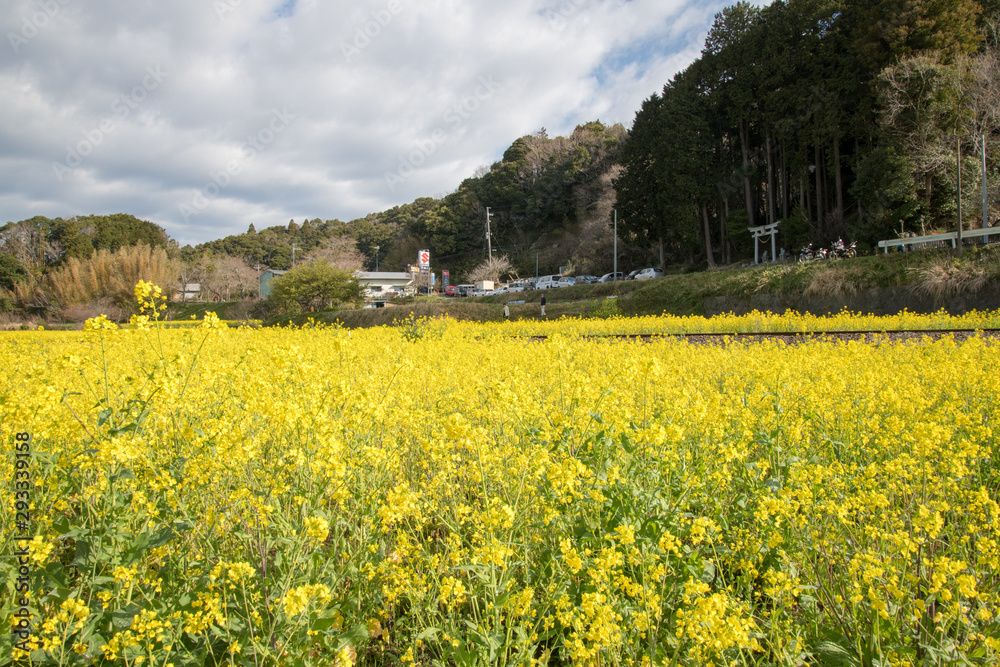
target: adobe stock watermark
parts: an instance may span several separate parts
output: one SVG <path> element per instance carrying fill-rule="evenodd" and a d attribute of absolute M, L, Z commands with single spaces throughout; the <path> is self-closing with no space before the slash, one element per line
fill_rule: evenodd
<path fill-rule="evenodd" d="M 387 26 L 393 21 L 394 17 L 403 12 L 403 6 L 401 0 L 389 0 L 384 9 L 374 10 L 370 14 L 370 18 L 361 25 L 356 26 L 353 35 L 353 40 L 350 44 L 341 40 L 340 47 L 347 63 L 351 63 L 352 59 L 358 55 L 371 44 L 372 40 L 378 37 Z"/>
<path fill-rule="evenodd" d="M 158 65 L 146 67 L 146 77 L 130 91 L 115 98 L 110 105 L 111 115 L 102 119 L 93 129 L 81 131 L 83 139 L 75 144 L 66 146 L 66 157 L 64 162 L 53 162 L 52 167 L 59 182 L 63 182 L 63 177 L 82 165 L 85 158 L 93 153 L 103 142 L 106 137 L 117 129 L 118 125 L 145 101 L 149 95 L 159 87 L 168 75 Z"/>
<path fill-rule="evenodd" d="M 242 5 L 244 0 L 213 0 L 213 8 L 219 19 L 219 20 L 223 20 L 236 11 L 237 8 Z"/>
<path fill-rule="evenodd" d="M 251 162 L 271 144 L 275 141 L 276 137 L 288 128 L 296 116 L 288 112 L 285 107 L 280 110 L 273 108 L 270 120 L 254 134 L 249 135 L 242 147 L 243 154 L 237 159 L 228 160 L 223 170 L 209 172 L 210 179 L 194 194 L 190 203 L 180 205 L 178 210 L 187 223 L 191 217 L 203 211 L 231 184 L 234 177 L 240 174 L 245 166 Z"/>
<path fill-rule="evenodd" d="M 8 31 L 8 39 L 15 54 L 20 53 L 20 48 L 28 43 L 58 15 L 62 7 L 69 4 L 72 0 L 43 0 L 38 3 L 39 9 L 30 14 L 22 15 L 22 26 L 20 32 Z"/>
<path fill-rule="evenodd" d="M 432 131 L 429 138 L 417 141 L 414 149 L 404 155 L 400 155 L 396 172 L 386 171 L 384 177 L 391 192 L 395 192 L 396 186 L 406 180 L 438 150 L 439 146 L 447 142 L 449 135 L 445 130 L 439 127 Z M 475 89 L 442 114 L 442 120 L 449 125 L 452 132 L 460 128 L 464 122 L 498 91 L 502 89 L 502 84 L 498 83 L 490 76 L 479 78 L 479 84 Z"/>
<path fill-rule="evenodd" d="M 587 0 L 564 0 L 556 9 L 546 9 L 542 15 L 546 18 L 549 23 L 550 27 L 556 30 L 561 30 L 566 27 L 570 18 L 579 12 L 586 3 Z"/>

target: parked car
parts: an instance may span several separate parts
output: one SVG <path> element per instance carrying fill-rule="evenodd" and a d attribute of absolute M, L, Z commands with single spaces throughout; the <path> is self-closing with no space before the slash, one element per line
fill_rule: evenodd
<path fill-rule="evenodd" d="M 457 293 L 456 290 L 456 286 L 449 285 L 449 286 L 445 288 L 445 295 L 451 297 L 455 297 Z"/>
<path fill-rule="evenodd" d="M 596 276 L 590 275 L 583 275 L 581 276 L 576 276 L 575 281 L 575 285 L 591 284 L 595 283 L 599 280 Z"/>
<path fill-rule="evenodd" d="M 641 280 L 664 276 L 664 272 L 660 269 L 650 267 L 641 270 L 632 278 L 636 280 Z"/>
<path fill-rule="evenodd" d="M 472 296 L 472 293 L 475 288 L 475 286 L 471 284 L 461 284 L 456 286 L 456 295 L 461 297 L 465 297 Z"/>
<path fill-rule="evenodd" d="M 534 289 L 549 289 L 557 287 L 557 284 L 561 277 L 558 275 L 549 275 L 545 276 L 541 276 L 537 278 L 534 285 Z"/>
<path fill-rule="evenodd" d="M 602 283 L 614 281 L 619 281 L 623 279 L 624 275 L 622 272 L 611 272 L 604 274 L 601 278 L 597 279 L 597 282 Z"/>
<path fill-rule="evenodd" d="M 525 289 L 525 285 L 522 283 L 511 283 L 507 288 L 508 293 L 523 292 Z"/>
<path fill-rule="evenodd" d="M 563 276 L 558 279 L 555 283 L 555 287 L 562 287 L 575 286 L 576 282 L 575 278 L 571 277 L 567 277 Z"/>
<path fill-rule="evenodd" d="M 640 269 L 636 269 L 638 270 L 634 270 L 627 275 L 624 279 L 625 280 L 633 280 L 637 274 L 642 270 Z"/>

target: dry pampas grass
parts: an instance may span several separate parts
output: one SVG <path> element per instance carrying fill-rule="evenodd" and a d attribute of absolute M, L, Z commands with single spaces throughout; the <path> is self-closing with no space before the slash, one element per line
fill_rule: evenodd
<path fill-rule="evenodd" d="M 808 297 L 837 297 L 852 296 L 858 293 L 859 289 L 858 284 L 861 276 L 859 272 L 837 267 L 819 270 L 814 272 L 809 283 L 804 290 L 804 295 Z"/>
<path fill-rule="evenodd" d="M 929 296 L 936 300 L 940 300 L 966 293 L 976 293 L 991 281 L 991 273 L 987 266 L 977 263 L 944 261 L 924 268 L 916 269 L 917 279 L 911 287 L 915 292 Z"/>

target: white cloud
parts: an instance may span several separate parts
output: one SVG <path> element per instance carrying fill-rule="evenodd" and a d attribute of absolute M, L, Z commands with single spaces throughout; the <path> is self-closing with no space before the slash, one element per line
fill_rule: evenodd
<path fill-rule="evenodd" d="M 0 85 L 8 94 L 0 113 L 0 220 L 124 211 L 157 222 L 182 243 L 194 243 L 244 231 L 252 221 L 259 228 L 307 217 L 348 219 L 454 189 L 480 165 L 492 163 L 515 138 L 545 126 L 553 137 L 592 119 L 630 124 L 641 102 L 697 56 L 714 13 L 726 4 L 673 0 L 517 0 L 475 3 L 468 0 L 374 0 L 367 2 L 300 0 L 104 0 L 19 0 L 0 17 Z"/>

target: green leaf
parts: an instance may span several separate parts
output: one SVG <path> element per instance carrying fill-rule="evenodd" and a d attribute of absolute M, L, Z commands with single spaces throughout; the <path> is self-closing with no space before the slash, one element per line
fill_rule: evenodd
<path fill-rule="evenodd" d="M 115 627 L 121 629 L 126 629 L 130 627 L 133 621 L 134 617 L 140 613 L 141 608 L 137 603 L 132 603 L 125 608 L 111 613 L 112 621 Z"/>
<path fill-rule="evenodd" d="M 115 482 L 120 479 L 133 480 L 137 479 L 134 474 L 130 469 L 126 468 L 119 473 L 114 475 L 109 475 L 109 481 Z"/>
<path fill-rule="evenodd" d="M 75 556 L 72 564 L 80 567 L 84 567 L 90 562 L 92 551 L 91 543 L 89 541 L 82 539 L 77 539 L 75 542 Z"/>
<path fill-rule="evenodd" d="M 369 632 L 366 624 L 361 623 L 356 625 L 350 630 L 344 633 L 339 637 L 342 639 L 346 639 L 352 644 L 356 646 L 361 645 L 369 638 Z"/>
<path fill-rule="evenodd" d="M 332 628 L 338 619 L 331 617 L 315 619 L 311 625 L 311 630 L 324 633 Z"/>
<path fill-rule="evenodd" d="M 168 525 L 162 528 L 149 540 L 148 547 L 154 549 L 162 546 L 172 540 L 176 535 L 172 526 Z"/>
<path fill-rule="evenodd" d="M 832 667 L 861 667 L 861 663 L 857 656 L 849 649 L 843 646 L 848 640 L 844 638 L 840 641 L 821 641 L 812 647 L 812 652 L 816 657 L 820 658 L 819 662 L 824 665 L 828 665 Z"/>

